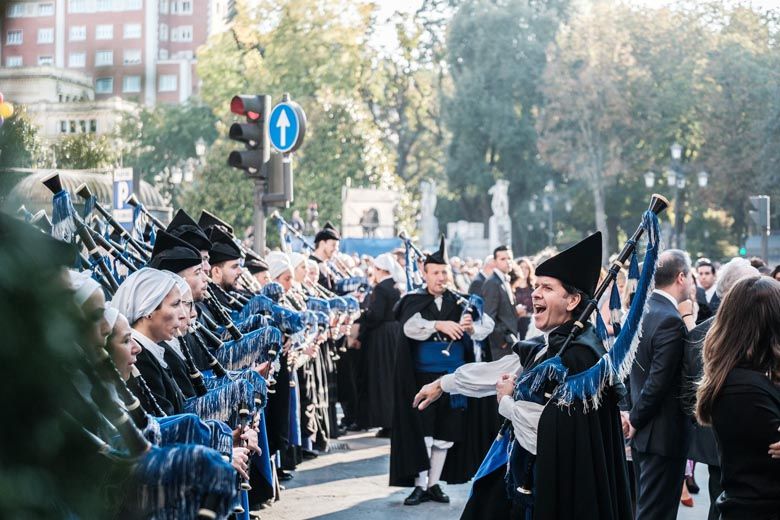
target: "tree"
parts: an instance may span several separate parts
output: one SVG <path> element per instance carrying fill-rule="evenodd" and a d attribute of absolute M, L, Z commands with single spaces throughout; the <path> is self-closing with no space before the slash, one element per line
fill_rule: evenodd
<path fill-rule="evenodd" d="M 6 120 L 0 130 L 0 168 L 31 168 L 37 166 L 43 155 L 43 148 L 38 132 L 38 128 L 31 122 L 26 113 L 24 106 L 15 106 L 16 112 L 11 118 Z"/>
<path fill-rule="evenodd" d="M 57 168 L 74 169 L 94 169 L 105 168 L 116 164 L 117 155 L 111 142 L 106 136 L 99 136 L 89 133 L 83 133 L 66 136 L 60 139 L 52 146 L 55 164 Z"/>
<path fill-rule="evenodd" d="M 535 125 L 536 113 L 541 102 L 540 86 L 546 62 L 545 49 L 553 39 L 568 3 L 564 1 L 548 2 L 469 0 L 461 4 L 450 25 L 447 42 L 447 66 L 452 79 L 452 93 L 443 100 L 442 117 L 451 138 L 447 149 L 446 170 L 449 183 L 450 201 L 441 205 L 445 217 L 487 222 L 491 212 L 487 190 L 498 179 L 510 180 L 510 200 L 528 200 L 527 193 L 544 184 L 540 179 L 545 169 L 538 161 Z M 513 205 L 512 214 L 517 220 L 526 205 Z M 517 236 L 521 226 L 516 226 L 514 231 Z"/>

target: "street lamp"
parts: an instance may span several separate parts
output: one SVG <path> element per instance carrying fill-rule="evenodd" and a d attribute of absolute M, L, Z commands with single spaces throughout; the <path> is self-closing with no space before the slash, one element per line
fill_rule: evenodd
<path fill-rule="evenodd" d="M 675 143 L 671 145 L 670 149 L 672 158 L 675 161 L 681 161 L 683 146 L 676 142 Z"/>
<path fill-rule="evenodd" d="M 676 142 L 670 146 L 671 164 L 666 173 L 668 186 L 674 188 L 674 197 L 675 203 L 674 212 L 675 218 L 674 233 L 672 243 L 677 249 L 686 249 L 685 224 L 686 188 L 688 184 L 687 176 L 688 170 L 683 162 L 683 146 Z M 707 188 L 709 175 L 706 171 L 702 170 L 696 176 L 698 188 Z"/>
<path fill-rule="evenodd" d="M 199 137 L 197 141 L 195 143 L 195 152 L 197 157 L 202 160 L 202 159 L 206 152 L 206 144 L 205 140 L 201 137 Z"/>
<path fill-rule="evenodd" d="M 648 171 L 644 174 L 643 178 L 644 177 L 645 186 L 649 189 L 654 187 L 656 178 L 655 177 L 655 173 L 652 171 Z"/>
<path fill-rule="evenodd" d="M 703 188 L 707 188 L 708 182 L 709 175 L 707 171 L 701 170 L 697 175 L 698 183 L 699 187 Z"/>
<path fill-rule="evenodd" d="M 539 227 L 547 230 L 548 238 L 548 245 L 552 247 L 555 239 L 555 230 L 553 225 L 555 205 L 562 200 L 564 203 L 564 208 L 567 213 L 571 212 L 573 208 L 572 202 L 568 198 L 562 199 L 555 192 L 556 187 L 554 182 L 551 180 L 545 184 L 541 198 L 541 208 L 543 212 L 547 214 L 547 222 L 541 221 Z M 531 213 L 535 213 L 537 209 L 537 201 L 540 198 L 534 194 L 529 202 L 529 209 Z M 529 227 L 529 231 L 533 228 Z"/>

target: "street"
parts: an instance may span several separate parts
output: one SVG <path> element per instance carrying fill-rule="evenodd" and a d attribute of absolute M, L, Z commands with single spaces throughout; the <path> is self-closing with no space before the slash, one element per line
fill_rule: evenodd
<path fill-rule="evenodd" d="M 401 503 L 411 490 L 402 488 L 392 488 L 387 485 L 387 476 L 389 460 L 389 439 L 377 439 L 372 431 L 348 435 L 336 441 L 338 445 L 347 445 L 349 449 L 340 449 L 301 464 L 294 473 L 295 478 L 287 484 L 280 501 L 271 508 L 261 511 L 261 518 L 271 520 L 330 519 L 363 520 L 369 516 L 373 519 L 401 519 L 457 518 L 464 506 L 470 489 L 470 483 L 455 486 L 443 484 L 444 491 L 452 498 L 449 505 L 430 502 L 413 507 L 405 506 Z M 696 479 L 702 490 L 698 495 L 694 495 L 695 506 L 691 508 L 681 507 L 678 514 L 678 520 L 706 520 L 709 502 L 706 490 L 707 468 L 697 464 Z"/>

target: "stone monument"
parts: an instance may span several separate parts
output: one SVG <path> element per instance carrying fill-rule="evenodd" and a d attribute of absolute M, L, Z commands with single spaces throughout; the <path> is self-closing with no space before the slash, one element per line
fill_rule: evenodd
<path fill-rule="evenodd" d="M 511 249 L 512 243 L 511 220 L 508 212 L 509 208 L 508 193 L 509 181 L 500 178 L 488 191 L 492 198 L 491 203 L 492 215 L 489 220 L 489 248 L 492 250 L 501 245 L 508 245 Z"/>
<path fill-rule="evenodd" d="M 434 250 L 438 248 L 439 240 L 439 229 L 438 220 L 435 215 L 435 210 L 437 202 L 436 182 L 427 180 L 420 183 L 420 197 L 421 215 L 420 219 L 421 245 L 423 249 L 427 249 Z"/>

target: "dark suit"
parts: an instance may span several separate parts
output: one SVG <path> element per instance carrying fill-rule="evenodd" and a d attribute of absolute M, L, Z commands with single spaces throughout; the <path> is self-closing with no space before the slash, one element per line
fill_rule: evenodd
<path fill-rule="evenodd" d="M 488 337 L 493 361 L 512 353 L 510 343 L 502 350 L 501 345 L 509 343 L 508 334 L 517 334 L 517 315 L 513 301 L 513 296 L 508 291 L 508 283 L 504 283 L 495 271 L 483 284 L 481 295 L 484 301 L 484 312 L 494 320 L 495 326 L 493 332 Z"/>
<path fill-rule="evenodd" d="M 699 310 L 696 319 L 696 323 L 698 324 L 706 320 L 715 315 L 720 303 L 720 298 L 716 292 L 708 304 L 705 290 L 701 287 L 697 287 L 696 294 Z"/>
<path fill-rule="evenodd" d="M 637 431 L 633 439 L 633 457 L 639 485 L 637 509 L 637 520 L 675 520 L 677 513 L 689 440 L 690 421 L 684 414 L 681 401 L 682 389 L 681 367 L 687 332 L 676 306 L 662 294 L 654 293 L 650 298 L 642 323 L 642 334 L 635 361 L 630 374 L 631 394 L 633 405 L 630 414 L 631 423 Z"/>
<path fill-rule="evenodd" d="M 486 278 L 483 272 L 479 271 L 478 273 L 471 282 L 468 288 L 468 292 L 471 296 L 471 294 L 481 295 L 482 288 Z"/>

